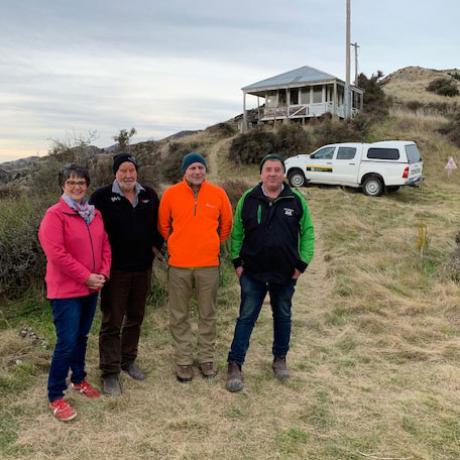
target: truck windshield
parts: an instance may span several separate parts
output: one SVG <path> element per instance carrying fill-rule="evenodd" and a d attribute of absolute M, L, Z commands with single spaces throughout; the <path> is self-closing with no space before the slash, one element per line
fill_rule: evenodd
<path fill-rule="evenodd" d="M 414 163 L 420 162 L 421 161 L 421 157 L 417 147 L 416 144 L 408 144 L 410 145 L 405 145 L 405 149 L 408 161 L 409 164 Z"/>

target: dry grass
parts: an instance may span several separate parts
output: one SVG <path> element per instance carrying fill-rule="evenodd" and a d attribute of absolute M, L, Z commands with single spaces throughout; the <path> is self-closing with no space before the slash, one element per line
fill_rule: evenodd
<path fill-rule="evenodd" d="M 226 357 L 238 308 L 237 287 L 230 283 L 231 268 L 225 270 L 226 287 L 220 291 L 217 362 L 220 373 L 214 381 L 204 381 L 198 374 L 191 384 L 178 384 L 173 376 L 166 307 L 149 306 L 143 333 L 139 363 L 149 372 L 146 382 L 136 382 L 123 378 L 125 393 L 120 399 L 101 398 L 93 403 L 73 394 L 68 396 L 79 412 L 79 419 L 65 426 L 52 419 L 46 407 L 46 373 L 38 367 L 17 390 L 2 394 L 0 420 L 0 457 L 22 459 L 299 459 L 352 460 L 387 457 L 420 460 L 451 460 L 460 458 L 460 394 L 460 287 L 442 277 L 442 268 L 451 250 L 460 219 L 460 174 L 447 181 L 442 168 L 447 155 L 460 153 L 429 128 L 437 121 L 398 115 L 380 126 L 374 136 L 412 138 L 423 145 L 427 182 L 421 189 L 404 189 L 394 195 L 373 199 L 337 188 L 310 187 L 304 190 L 310 204 L 318 236 L 316 257 L 299 282 L 294 302 L 293 339 L 289 360 L 294 375 L 285 385 L 274 380 L 270 367 L 272 327 L 268 303 L 264 308 L 253 335 L 245 371 L 247 388 L 240 394 L 230 394 L 224 390 Z M 222 142 L 210 154 L 221 178 L 245 178 L 253 182 L 258 178 L 256 169 L 236 170 L 225 161 L 226 142 Z M 98 381 L 96 336 L 92 333 L 88 358 L 90 381 Z M 429 245 L 422 259 L 416 246 L 419 223 L 428 227 Z M 16 344 L 1 347 L 3 371 L 12 373 L 7 354 L 18 353 Z M 17 343 L 17 337 L 5 332 L 5 343 Z"/>
<path fill-rule="evenodd" d="M 438 95 L 432 92 L 426 91 L 426 88 L 431 81 L 437 78 L 443 77 L 444 78 L 449 77 L 449 72 L 455 72 L 455 70 L 438 71 L 416 67 L 408 67 L 395 72 L 387 77 L 384 87 L 385 94 L 392 96 L 395 101 L 404 102 L 417 101 L 423 104 L 436 103 L 455 103 L 460 104 L 460 96 L 448 97 Z"/>

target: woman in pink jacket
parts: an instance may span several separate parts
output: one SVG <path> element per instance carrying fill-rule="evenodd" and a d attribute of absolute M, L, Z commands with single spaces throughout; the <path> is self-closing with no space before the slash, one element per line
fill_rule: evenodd
<path fill-rule="evenodd" d="M 47 297 L 50 301 L 56 330 L 57 340 L 50 367 L 48 383 L 49 406 L 55 417 L 61 421 L 69 421 L 76 417 L 76 412 L 63 397 L 67 387 L 66 380 L 70 368 L 71 372 L 70 382 L 73 389 L 90 398 L 100 397 L 100 393 L 86 381 L 85 362 L 88 334 L 94 317 L 98 293 L 103 286 L 110 273 L 111 253 L 110 246 L 101 215 L 93 206 L 89 205 L 85 197 L 89 182 L 88 170 L 73 164 L 65 166 L 59 173 L 59 184 L 63 192 L 59 201 L 48 209 L 40 225 L 39 232 L 39 239 L 47 259 L 46 275 Z"/>

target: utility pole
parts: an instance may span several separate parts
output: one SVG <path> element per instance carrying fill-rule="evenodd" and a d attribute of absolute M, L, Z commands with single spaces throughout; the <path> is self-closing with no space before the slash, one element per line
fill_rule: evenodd
<path fill-rule="evenodd" d="M 351 11 L 350 0 L 346 0 L 346 78 L 344 96 L 344 115 L 345 119 L 351 118 L 350 117 L 351 112 L 350 107 L 350 52 L 351 44 L 350 35 Z"/>
<path fill-rule="evenodd" d="M 354 47 L 355 65 L 355 74 L 354 85 L 357 86 L 358 86 L 358 50 L 359 46 L 357 42 L 353 43 L 351 43 L 351 46 Z"/>

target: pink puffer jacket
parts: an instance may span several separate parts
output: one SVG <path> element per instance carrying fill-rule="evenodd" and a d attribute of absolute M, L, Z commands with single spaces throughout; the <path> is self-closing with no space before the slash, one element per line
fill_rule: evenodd
<path fill-rule="evenodd" d="M 46 275 L 47 295 L 48 299 L 57 299 L 87 296 L 95 291 L 90 289 L 85 283 L 91 273 L 99 273 L 109 278 L 111 259 L 111 249 L 100 212 L 96 210 L 96 215 L 89 225 L 73 210 L 61 198 L 58 203 L 49 208 L 41 222 L 38 234 L 39 240 L 47 259 Z"/>

